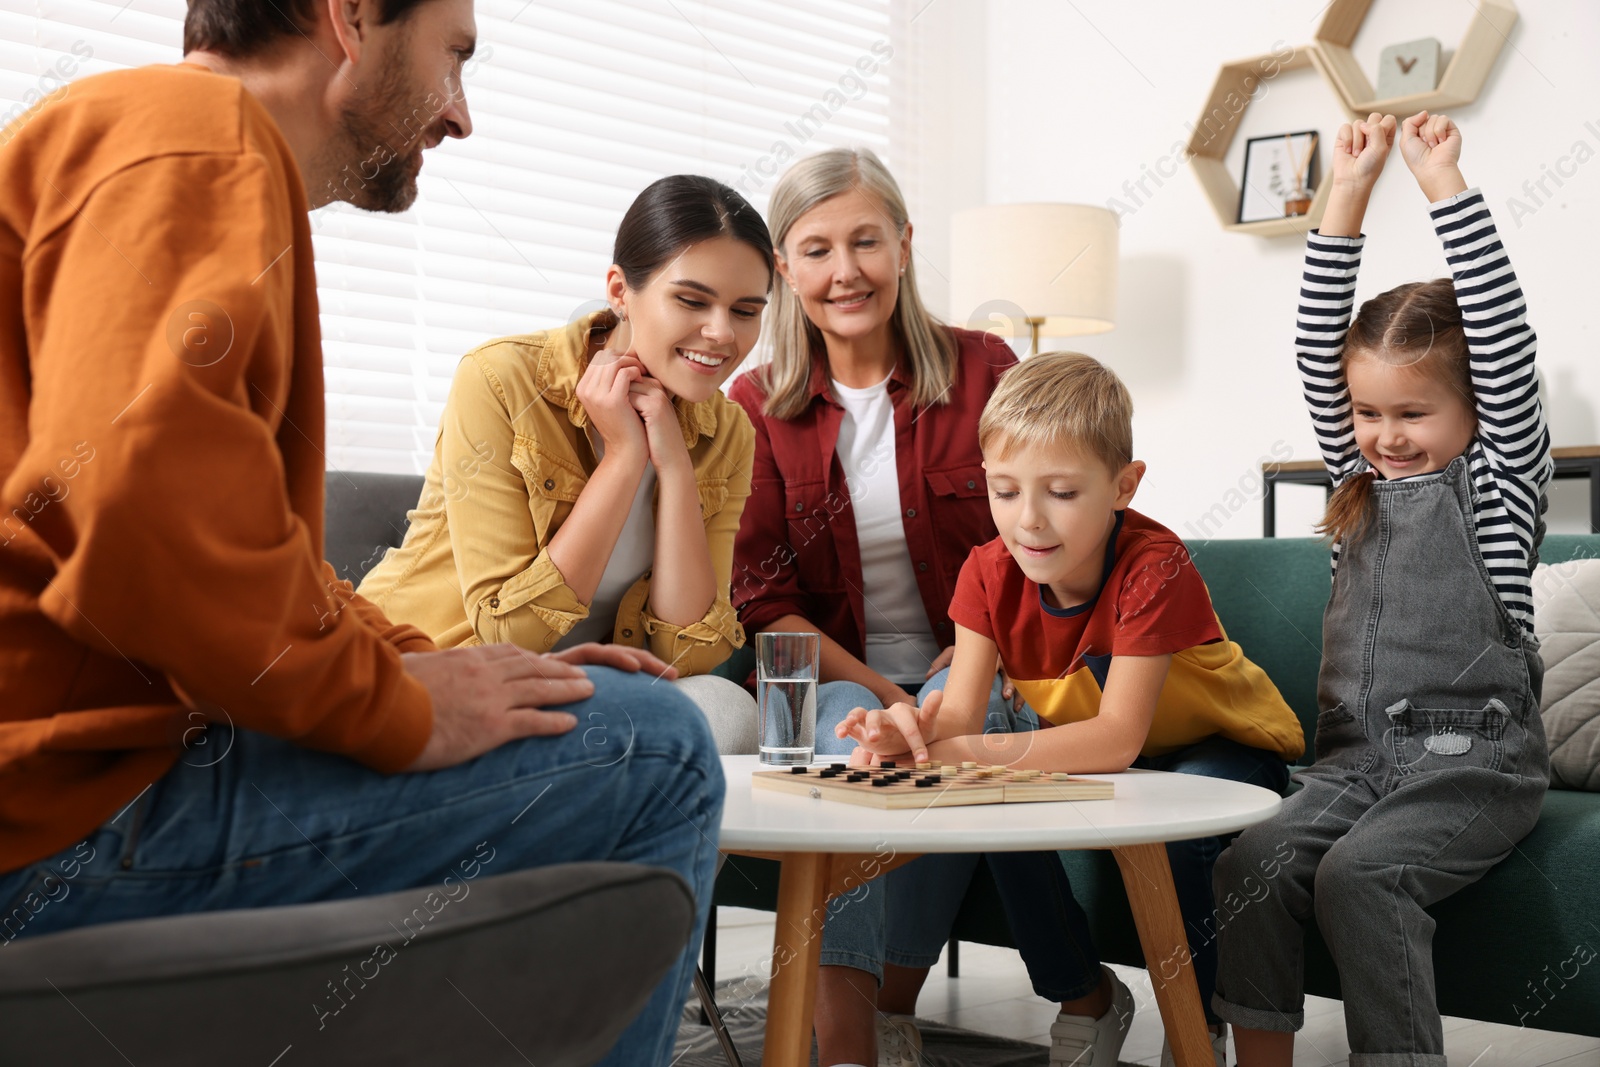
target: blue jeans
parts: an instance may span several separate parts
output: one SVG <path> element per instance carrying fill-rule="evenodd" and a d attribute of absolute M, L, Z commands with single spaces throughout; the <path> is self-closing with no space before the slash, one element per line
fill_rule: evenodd
<path fill-rule="evenodd" d="M 911 938 L 914 931 L 938 925 L 938 918 L 922 916 L 923 897 L 907 901 L 908 907 L 885 908 L 886 897 L 894 872 L 882 879 L 858 886 L 829 903 L 819 962 L 824 966 L 845 966 L 872 973 L 881 983 L 884 959 L 908 967 L 886 943 L 886 937 L 898 945 Z M 846 756 L 857 747 L 853 740 L 836 738 L 835 727 L 856 707 L 876 708 L 882 705 L 868 689 L 853 682 L 830 682 L 819 686 L 816 734 L 816 754 Z M 990 695 L 984 726 L 986 732 L 1019 732 L 1038 729 L 1038 719 L 1030 707 L 1015 713 L 1000 693 L 1001 686 L 998 676 Z M 951 901 L 948 891 L 935 894 L 938 904 L 950 903 L 951 909 L 943 928 L 948 930 L 970 877 L 970 870 Z M 926 681 L 916 696 L 920 705 L 933 692 L 943 690 L 949 673 L 947 668 Z M 980 855 L 964 856 L 928 856 L 907 865 L 905 869 L 926 867 L 931 871 L 941 859 L 976 862 Z M 1017 855 L 1037 856 L 1046 855 L 1054 862 L 1053 854 L 1030 853 Z"/>
<path fill-rule="evenodd" d="M 684 877 L 696 895 L 698 915 L 691 943 L 603 1063 L 667 1064 L 709 911 L 724 788 L 721 765 L 704 715 L 672 686 L 604 667 L 586 667 L 596 686 L 594 696 L 568 707 L 580 724 L 564 736 L 511 742 L 462 765 L 444 770 L 383 776 L 345 757 L 305 749 L 264 734 L 216 727 L 132 804 L 78 845 L 28 868 L 0 875 L 0 904 L 15 905 L 49 873 L 76 871 L 61 893 L 30 917 L 19 937 L 148 916 L 290 904 L 368 895 L 558 863 L 611 860 L 669 868 Z"/>
<path fill-rule="evenodd" d="M 1012 932 L 1038 996 L 1060 1002 L 1088 995 L 1100 982 L 1100 961 L 1086 917 L 1055 852 L 972 854 L 929 854 L 887 874 L 884 892 L 857 891 L 856 900 L 842 895 L 831 904 L 823 939 L 822 963 L 855 967 L 881 978 L 883 961 L 906 967 L 930 967 L 937 961 L 980 860 L 989 864 Z M 1209 1022 L 1218 1022 L 1210 1007 L 1217 966 L 1212 868 L 1226 841 L 1213 837 L 1167 844 L 1179 905 L 1189 933 L 1191 959 Z M 1281 793 L 1287 784 L 1288 766 L 1278 755 L 1216 736 L 1166 755 L 1135 759 L 1133 767 L 1206 776 L 1250 783 Z M 985 729 L 1016 732 L 1039 728 L 1030 708 L 1014 716 L 999 698 L 998 685 L 992 693 Z M 831 726 L 851 710 L 847 708 L 829 723 L 828 740 L 849 749 L 854 744 L 834 739 Z M 918 700 L 945 683 L 943 673 L 926 684 Z M 819 745 L 822 740 L 822 700 L 819 695 Z"/>

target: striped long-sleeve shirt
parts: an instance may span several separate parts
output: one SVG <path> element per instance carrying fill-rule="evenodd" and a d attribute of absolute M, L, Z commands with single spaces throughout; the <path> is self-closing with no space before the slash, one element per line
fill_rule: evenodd
<path fill-rule="evenodd" d="M 1533 630 L 1530 579 L 1542 526 L 1545 491 L 1553 473 L 1549 432 L 1539 397 L 1535 371 L 1536 335 L 1526 319 L 1524 296 L 1481 192 L 1471 189 L 1431 206 L 1430 213 L 1451 270 L 1467 341 L 1478 428 L 1465 453 L 1475 491 L 1474 530 L 1491 579 L 1507 610 L 1530 634 Z M 1296 351 L 1306 400 L 1323 457 L 1335 484 L 1372 468 L 1356 446 L 1349 390 L 1339 362 L 1352 317 L 1356 279 L 1365 237 L 1330 237 L 1313 232 L 1308 239 L 1297 324 Z M 1336 571 L 1340 545 L 1333 545 L 1333 564 Z"/>

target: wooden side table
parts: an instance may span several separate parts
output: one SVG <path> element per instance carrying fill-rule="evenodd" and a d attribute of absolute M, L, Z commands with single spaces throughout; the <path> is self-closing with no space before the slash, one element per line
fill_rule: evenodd
<path fill-rule="evenodd" d="M 1326 492 L 1332 494 L 1331 481 L 1322 460 L 1308 460 L 1263 465 L 1263 538 L 1275 537 L 1276 483 L 1322 485 Z M 1554 479 L 1588 478 L 1589 483 L 1589 523 L 1591 532 L 1600 532 L 1600 445 L 1553 448 Z"/>

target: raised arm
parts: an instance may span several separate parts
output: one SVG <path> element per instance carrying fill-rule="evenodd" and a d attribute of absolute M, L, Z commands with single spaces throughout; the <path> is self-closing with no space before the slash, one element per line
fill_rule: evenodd
<path fill-rule="evenodd" d="M 1341 358 L 1352 315 L 1356 282 L 1364 240 L 1360 230 L 1368 201 L 1388 155 L 1395 133 L 1395 118 L 1373 113 L 1366 122 L 1346 123 L 1338 131 L 1332 155 L 1333 184 L 1321 226 L 1308 237 L 1297 318 L 1296 353 L 1305 399 L 1324 460 L 1336 485 L 1356 469 L 1361 455 L 1355 443 L 1348 388 L 1341 367 Z"/>
<path fill-rule="evenodd" d="M 1459 169 L 1461 132 L 1446 115 L 1429 116 L 1425 111 L 1406 120 L 1401 131 L 1401 152 L 1430 203 L 1430 215 L 1449 264 L 1465 331 L 1479 427 L 1478 435 L 1492 464 L 1501 471 L 1541 490 L 1551 477 L 1550 435 L 1539 397 L 1535 369 L 1536 335 L 1527 321 L 1523 294 L 1481 191 L 1469 188 Z"/>

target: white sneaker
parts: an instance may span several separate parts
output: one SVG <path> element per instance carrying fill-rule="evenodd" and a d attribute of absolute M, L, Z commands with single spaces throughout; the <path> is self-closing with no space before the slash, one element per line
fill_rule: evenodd
<path fill-rule="evenodd" d="M 1221 1034 L 1209 1035 L 1214 1055 L 1215 1067 L 1226 1067 L 1227 1029 L 1227 1024 L 1223 1022 Z M 1176 1067 L 1170 1044 L 1164 1037 L 1161 1059 L 1161 1067 Z"/>
<path fill-rule="evenodd" d="M 878 1067 L 922 1067 L 922 1038 L 911 1015 L 877 1013 L 876 1018 L 877 1042 L 878 1052 L 877 1061 Z"/>
<path fill-rule="evenodd" d="M 1133 996 L 1124 983 L 1109 968 L 1101 967 L 1113 989 L 1112 1004 L 1099 1019 L 1059 1014 L 1051 1029 L 1051 1046 L 1049 1064 L 1053 1067 L 1116 1067 L 1118 1056 L 1130 1029 L 1135 1007 Z"/>

